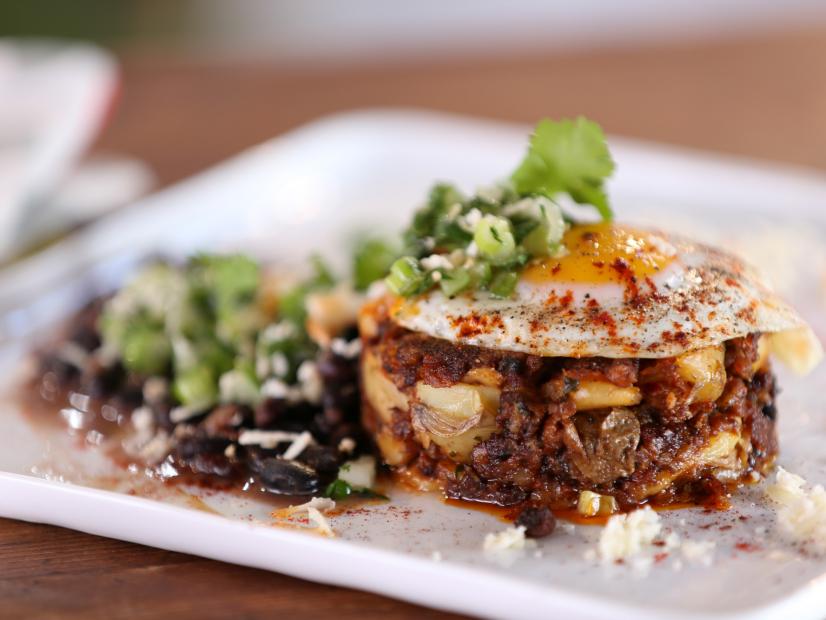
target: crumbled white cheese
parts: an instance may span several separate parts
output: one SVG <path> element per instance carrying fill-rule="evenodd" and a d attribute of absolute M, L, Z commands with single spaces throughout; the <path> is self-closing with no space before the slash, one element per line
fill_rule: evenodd
<path fill-rule="evenodd" d="M 358 338 L 348 341 L 341 338 L 334 338 L 331 343 L 331 347 L 332 352 L 341 357 L 348 359 L 354 359 L 361 353 L 361 340 Z"/>
<path fill-rule="evenodd" d="M 307 360 L 300 365 L 297 372 L 297 377 L 300 385 L 301 393 L 305 400 L 313 404 L 320 403 L 323 391 L 323 382 L 315 362 Z"/>
<path fill-rule="evenodd" d="M 687 560 L 694 563 L 700 564 L 707 567 L 713 563 L 714 555 L 714 550 L 717 544 L 713 541 L 696 541 L 686 540 L 679 546 L 683 557 Z"/>
<path fill-rule="evenodd" d="M 237 453 L 237 449 L 236 444 L 230 444 L 224 449 L 224 454 L 226 457 L 231 459 L 236 457 Z"/>
<path fill-rule="evenodd" d="M 345 437 L 340 441 L 338 445 L 338 449 L 340 452 L 348 454 L 353 452 L 356 447 L 356 441 L 349 437 Z"/>
<path fill-rule="evenodd" d="M 277 519 L 284 519 L 289 520 L 291 517 L 302 514 L 306 514 L 308 521 L 314 530 L 323 535 L 331 537 L 336 536 L 328 521 L 324 517 L 322 513 L 331 511 L 335 508 L 336 504 L 332 499 L 326 498 L 314 498 L 306 503 L 274 511 L 271 515 Z"/>
<path fill-rule="evenodd" d="M 308 519 L 311 523 L 315 524 L 315 528 L 318 533 L 330 537 L 334 537 L 335 533 L 329 523 L 316 508 L 310 507 L 307 510 Z"/>
<path fill-rule="evenodd" d="M 456 222 L 458 226 L 467 232 L 472 233 L 474 232 L 477 226 L 482 219 L 483 215 L 481 211 L 477 208 L 473 208 L 463 216 L 457 218 Z"/>
<path fill-rule="evenodd" d="M 289 371 L 289 362 L 285 354 L 280 352 L 276 352 L 269 358 L 269 365 L 273 374 L 277 377 L 283 378 Z"/>
<path fill-rule="evenodd" d="M 436 283 L 440 282 L 442 279 L 442 273 L 437 271 L 433 271 L 430 275 L 431 280 Z"/>
<path fill-rule="evenodd" d="M 477 257 L 479 253 L 478 247 L 475 241 L 471 241 L 465 249 L 465 253 L 468 257 L 473 258 Z"/>
<path fill-rule="evenodd" d="M 203 412 L 203 407 L 183 406 L 179 406 L 172 409 L 169 414 L 170 421 L 176 424 L 180 423 L 197 416 Z"/>
<path fill-rule="evenodd" d="M 268 356 L 261 354 L 256 355 L 255 368 L 256 375 L 258 379 L 264 379 L 269 376 L 271 371 L 270 360 Z"/>
<path fill-rule="evenodd" d="M 295 438 L 285 452 L 280 456 L 286 460 L 293 460 L 299 456 L 309 445 L 313 443 L 313 437 L 310 432 L 304 431 Z"/>
<path fill-rule="evenodd" d="M 778 522 L 785 534 L 793 540 L 810 543 L 815 551 L 822 553 L 826 552 L 826 490 L 819 484 L 806 488 L 806 480 L 779 467 L 777 471 L 775 482 L 766 489 L 766 495 L 777 504 Z"/>
<path fill-rule="evenodd" d="M 270 379 L 265 381 L 261 387 L 261 395 L 266 398 L 292 400 L 296 394 L 291 386 L 288 385 L 283 381 L 279 379 Z"/>
<path fill-rule="evenodd" d="M 222 374 L 219 379 L 219 392 L 221 401 L 225 403 L 237 403 L 253 405 L 257 403 L 260 399 L 258 386 L 255 383 L 247 374 L 239 370 L 231 370 Z"/>
<path fill-rule="evenodd" d="M 280 322 L 268 325 L 261 333 L 258 340 L 265 344 L 270 344 L 280 342 L 294 338 L 297 334 L 296 326 L 292 323 L 287 321 L 280 321 Z"/>
<path fill-rule="evenodd" d="M 338 478 L 345 481 L 353 487 L 370 489 L 374 486 L 376 477 L 376 463 L 375 458 L 369 455 L 364 455 L 356 459 L 345 463 L 339 468 Z"/>
<path fill-rule="evenodd" d="M 528 545 L 528 541 L 525 535 L 526 529 L 524 526 L 517 526 L 508 528 L 499 532 L 486 534 L 483 544 L 484 552 L 518 551 L 525 549 Z"/>
<path fill-rule="evenodd" d="M 600 535 L 598 546 L 598 554 L 603 563 L 608 563 L 638 555 L 644 548 L 652 542 L 660 532 L 661 528 L 660 518 L 654 510 L 647 506 L 642 509 L 636 510 L 627 514 L 614 515 L 607 522 Z"/>
<path fill-rule="evenodd" d="M 328 512 L 336 508 L 336 502 L 330 498 L 314 497 L 306 503 L 288 507 L 277 511 L 278 515 L 292 515 L 306 512 L 309 508 L 313 508 L 322 512 Z"/>
<path fill-rule="evenodd" d="M 281 443 L 294 442 L 300 437 L 300 433 L 281 431 L 267 431 L 255 429 L 244 429 L 240 431 L 238 438 L 238 443 L 243 446 L 248 445 L 259 445 L 263 448 L 268 449 L 272 449 Z"/>
<path fill-rule="evenodd" d="M 426 270 L 429 271 L 437 269 L 452 269 L 453 265 L 449 259 L 444 254 L 433 254 L 420 259 L 421 266 Z"/>

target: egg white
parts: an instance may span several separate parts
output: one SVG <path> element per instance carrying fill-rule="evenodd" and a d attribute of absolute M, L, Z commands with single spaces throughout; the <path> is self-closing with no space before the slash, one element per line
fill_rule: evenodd
<path fill-rule="evenodd" d="M 574 357 L 645 358 L 666 358 L 756 332 L 793 335 L 783 339 L 793 350 L 788 356 L 792 366 L 805 372 L 822 357 L 821 346 L 801 317 L 764 284 L 756 272 L 738 258 L 717 249 L 671 235 L 649 232 L 649 239 L 658 250 L 674 257 L 667 266 L 639 284 L 636 296 L 630 297 L 627 285 L 619 282 L 587 283 L 521 279 L 512 298 L 499 300 L 484 292 L 464 293 L 450 300 L 437 289 L 423 296 L 405 300 L 395 306 L 393 320 L 411 330 L 459 343 L 544 356 Z"/>

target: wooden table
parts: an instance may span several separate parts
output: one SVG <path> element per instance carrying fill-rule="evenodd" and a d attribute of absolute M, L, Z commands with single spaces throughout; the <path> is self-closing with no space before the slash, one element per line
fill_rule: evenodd
<path fill-rule="evenodd" d="M 365 106 L 415 106 L 531 123 L 542 116 L 587 115 L 601 122 L 609 132 L 760 158 L 774 159 L 826 169 L 826 28 L 725 42 L 502 59 L 419 62 L 401 66 L 283 68 L 263 63 L 238 64 L 123 55 L 123 101 L 95 150 L 133 153 L 151 163 L 164 185 L 196 172 L 240 150 L 324 114 Z M 47 526 L 0 520 L 0 617 L 85 618 L 93 617 L 260 618 L 447 618 L 451 616 L 368 594 L 310 583 L 278 575 L 96 537 Z"/>

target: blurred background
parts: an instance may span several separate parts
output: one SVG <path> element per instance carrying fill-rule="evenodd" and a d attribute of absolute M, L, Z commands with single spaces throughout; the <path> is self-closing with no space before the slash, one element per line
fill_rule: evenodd
<path fill-rule="evenodd" d="M 598 120 L 610 133 L 826 169 L 826 3 L 822 0 L 578 0 L 574 2 L 531 0 L 420 0 L 412 4 L 377 0 L 127 0 L 21 1 L 0 2 L 0 258 L 103 213 L 146 192 L 184 178 L 243 149 L 323 115 L 360 107 L 390 106 L 417 107 L 531 123 L 538 118 L 584 114 Z"/>

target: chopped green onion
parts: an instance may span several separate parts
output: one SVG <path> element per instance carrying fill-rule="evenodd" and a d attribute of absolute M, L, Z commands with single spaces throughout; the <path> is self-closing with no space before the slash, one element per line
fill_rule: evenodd
<path fill-rule="evenodd" d="M 474 234 L 474 240 L 481 254 L 495 263 L 507 261 L 514 255 L 516 245 L 510 222 L 506 218 L 492 215 L 486 215 L 477 224 Z"/>
<path fill-rule="evenodd" d="M 524 248 L 533 256 L 549 256 L 555 254 L 559 247 L 566 228 L 566 224 L 560 208 L 555 204 L 541 197 L 536 199 L 540 210 L 540 223 L 521 241 Z"/>
<path fill-rule="evenodd" d="M 518 272 L 501 270 L 494 275 L 487 289 L 496 297 L 503 298 L 507 298 L 511 296 L 519 279 Z"/>
<path fill-rule="evenodd" d="M 144 374 L 162 374 L 170 364 L 172 353 L 170 342 L 168 337 L 161 328 L 147 325 L 135 325 L 127 328 L 123 336 L 122 355 L 124 364 L 128 370 Z"/>
<path fill-rule="evenodd" d="M 439 284 L 442 291 L 447 297 L 452 297 L 464 290 L 471 284 L 472 279 L 470 274 L 466 269 L 458 268 L 443 273 L 442 277 Z"/>
<path fill-rule="evenodd" d="M 471 279 L 472 286 L 476 288 L 485 288 L 489 283 L 492 276 L 492 270 L 490 265 L 488 262 L 481 260 L 476 260 L 468 269 Z"/>
<path fill-rule="evenodd" d="M 395 293 L 402 296 L 409 296 L 416 293 L 424 282 L 425 276 L 421 269 L 417 260 L 413 257 L 407 256 L 396 260 L 391 267 L 390 272 L 385 281 L 388 287 Z"/>
<path fill-rule="evenodd" d="M 182 404 L 195 407 L 207 407 L 215 403 L 218 393 L 215 375 L 209 366 L 201 364 L 193 367 L 177 375 L 173 387 L 174 394 Z"/>

